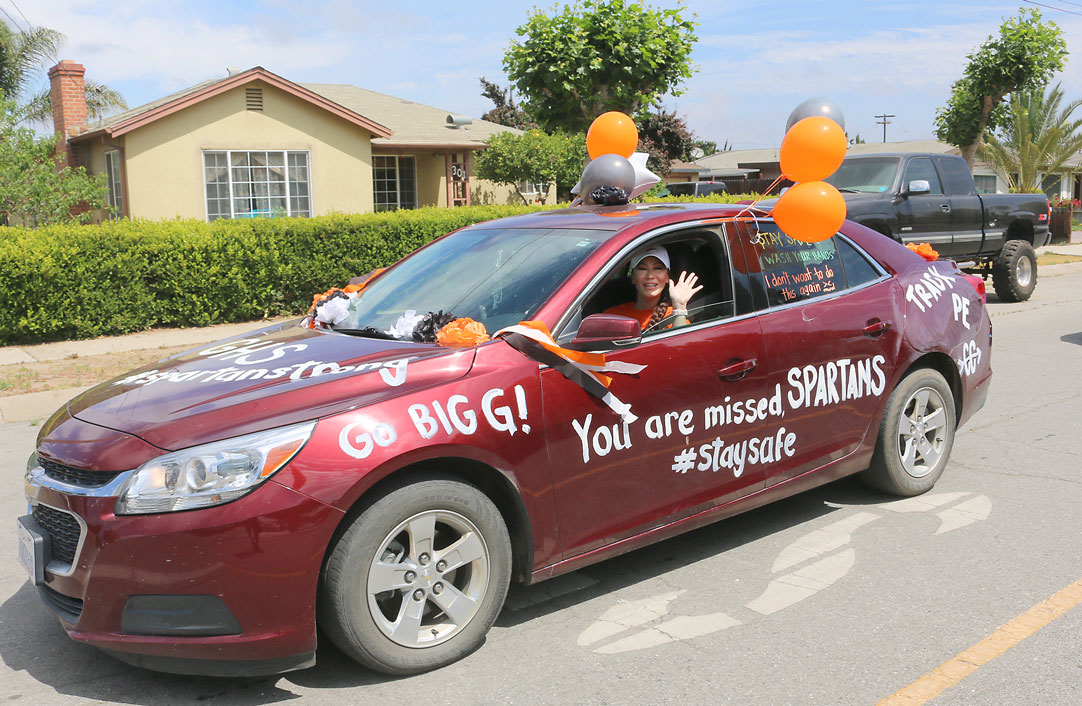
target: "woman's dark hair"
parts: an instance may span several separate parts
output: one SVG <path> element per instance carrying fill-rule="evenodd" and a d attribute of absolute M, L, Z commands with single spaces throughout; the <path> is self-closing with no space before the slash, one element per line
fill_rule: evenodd
<path fill-rule="evenodd" d="M 648 322 L 644 330 L 647 330 L 654 326 L 665 318 L 669 309 L 671 302 L 668 291 L 669 285 L 667 285 L 658 303 L 655 307 Z"/>

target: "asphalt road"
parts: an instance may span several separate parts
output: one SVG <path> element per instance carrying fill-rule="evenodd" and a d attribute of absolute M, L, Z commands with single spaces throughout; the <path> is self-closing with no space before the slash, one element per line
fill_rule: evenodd
<path fill-rule="evenodd" d="M 27 582 L 17 559 L 13 518 L 25 512 L 20 476 L 37 427 L 24 423 L 0 426 L 1 516 L 9 538 L 0 545 L 0 701 L 34 704 L 109 703 L 138 704 L 214 703 L 425 704 L 876 704 L 991 635 L 992 659 L 931 701 L 934 706 L 1028 704 L 1075 706 L 1082 701 L 1082 607 L 1069 610 L 1008 650 L 996 629 L 1082 578 L 1082 302 L 1082 273 L 1042 279 L 1033 300 L 1022 304 L 989 303 L 994 325 L 992 392 L 984 409 L 958 434 L 950 466 L 934 491 L 916 501 L 897 502 L 848 479 L 549 582 L 513 591 L 483 649 L 442 671 L 401 679 L 383 678 L 354 665 L 331 646 L 321 647 L 317 667 L 277 677 L 238 680 L 182 677 L 135 669 L 68 639 Z"/>

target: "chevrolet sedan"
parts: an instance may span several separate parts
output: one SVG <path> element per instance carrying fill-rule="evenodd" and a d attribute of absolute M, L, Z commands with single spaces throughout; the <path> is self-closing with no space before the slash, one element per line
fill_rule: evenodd
<path fill-rule="evenodd" d="M 982 407 L 989 387 L 991 330 L 981 280 L 963 275 L 951 261 L 930 261 L 870 229 L 847 222 L 836 236 L 813 244 L 788 238 L 767 216 L 740 206 L 681 205 L 554 210 L 478 224 L 436 239 L 345 296 L 328 323 L 292 322 L 197 348 L 98 386 L 68 403 L 43 425 L 24 477 L 29 513 L 18 521 L 20 554 L 35 587 L 70 636 L 139 667 L 190 674 L 241 675 L 276 673 L 315 664 L 318 626 L 343 652 L 381 673 L 410 674 L 444 666 L 479 647 L 501 609 L 510 582 L 535 583 L 857 472 L 882 491 L 910 496 L 930 490 L 947 466 L 956 429 Z M 684 316 L 670 315 L 642 331 L 639 321 L 603 312 L 635 299 L 628 271 L 636 252 L 662 246 L 672 275 L 695 273 L 698 287 Z M 487 340 L 434 342 L 423 332 L 453 318 L 483 324 Z"/>

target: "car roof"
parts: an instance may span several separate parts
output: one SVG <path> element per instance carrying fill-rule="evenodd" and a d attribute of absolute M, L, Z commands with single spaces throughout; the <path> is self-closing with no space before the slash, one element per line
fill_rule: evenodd
<path fill-rule="evenodd" d="M 666 203 L 662 204 L 632 204 L 617 206 L 580 206 L 555 210 L 545 210 L 476 224 L 473 228 L 547 228 L 603 230 L 617 232 L 633 227 L 662 225 L 666 223 L 711 218 L 732 218 L 749 207 L 745 204 Z"/>

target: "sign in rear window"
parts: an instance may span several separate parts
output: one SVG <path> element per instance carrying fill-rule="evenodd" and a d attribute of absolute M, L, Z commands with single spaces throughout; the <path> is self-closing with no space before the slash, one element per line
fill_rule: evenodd
<path fill-rule="evenodd" d="M 809 243 L 797 240 L 779 231 L 764 229 L 759 232 L 759 243 L 753 247 L 759 258 L 761 273 L 766 285 L 769 306 L 788 304 L 832 293 L 845 287 L 844 272 L 839 263 L 838 253 L 833 236 L 817 243 Z"/>

